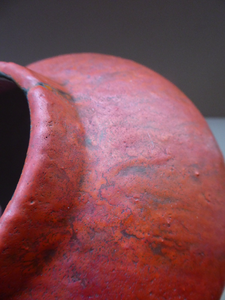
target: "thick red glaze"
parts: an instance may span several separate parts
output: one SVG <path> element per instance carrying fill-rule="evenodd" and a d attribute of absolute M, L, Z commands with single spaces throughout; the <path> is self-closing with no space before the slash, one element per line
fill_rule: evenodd
<path fill-rule="evenodd" d="M 27 91 L 32 126 L 26 162 L 14 195 L 6 210 L 0 219 L 0 300 L 57 299 L 148 300 L 185 300 L 206 300 L 219 299 L 223 289 L 225 280 L 225 169 L 223 157 L 205 120 L 192 103 L 179 89 L 158 74 L 134 62 L 110 56 L 91 54 L 75 54 L 52 58 L 32 64 L 26 68 L 14 64 L 0 63 L 0 72 L 13 79 L 19 86 Z"/>

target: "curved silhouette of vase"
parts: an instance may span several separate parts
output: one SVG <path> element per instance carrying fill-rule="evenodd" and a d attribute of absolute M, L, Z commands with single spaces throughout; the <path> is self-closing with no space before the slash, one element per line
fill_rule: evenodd
<path fill-rule="evenodd" d="M 225 169 L 223 157 L 205 120 L 188 98 L 171 83 L 151 70 L 134 62 L 116 57 L 96 54 L 73 54 L 47 59 L 24 67 L 11 63 L 0 63 L 0 91 L 2 148 L 1 153 L 2 198 L 1 202 L 4 212 L 0 219 L 0 298 L 4 300 L 53 299 L 149 299 L 156 300 L 183 299 L 200 300 L 219 299 L 223 289 L 225 279 Z"/>

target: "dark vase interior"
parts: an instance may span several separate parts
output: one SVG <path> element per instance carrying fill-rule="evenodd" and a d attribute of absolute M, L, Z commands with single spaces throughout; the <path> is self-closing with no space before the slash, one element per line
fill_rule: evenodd
<path fill-rule="evenodd" d="M 15 82 L 3 76 L 0 76 L 0 146 L 0 204 L 2 212 L 4 211 L 8 203 L 12 197 L 20 177 L 24 164 L 28 147 L 30 132 L 30 114 L 27 99 L 24 91 L 17 86 Z"/>

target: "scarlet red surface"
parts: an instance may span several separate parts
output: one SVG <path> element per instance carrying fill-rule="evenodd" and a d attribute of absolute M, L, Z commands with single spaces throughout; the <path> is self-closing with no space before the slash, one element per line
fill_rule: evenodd
<path fill-rule="evenodd" d="M 0 300 L 57 299 L 72 299 L 83 300 L 92 299 L 113 300 L 117 299 L 186 300 L 204 300 L 219 299 L 224 286 L 225 276 L 225 167 L 222 155 L 204 118 L 187 97 L 171 83 L 153 71 L 134 62 L 116 57 L 94 54 L 76 54 L 56 57 L 35 63 L 26 68 L 10 63 L 0 63 L 0 72 L 13 80 L 26 91 L 30 110 L 31 124 L 30 142 L 23 171 L 13 197 L 0 220 Z"/>

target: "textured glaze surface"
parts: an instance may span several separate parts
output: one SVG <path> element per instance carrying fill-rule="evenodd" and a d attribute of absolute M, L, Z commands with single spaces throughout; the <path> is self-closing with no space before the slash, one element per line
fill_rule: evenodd
<path fill-rule="evenodd" d="M 0 220 L 0 287 L 1 299 L 19 300 L 40 299 L 73 299 L 82 300 L 93 299 L 112 300 L 116 299 L 187 300 L 218 300 L 223 290 L 225 279 L 225 168 L 222 155 L 203 117 L 182 92 L 164 78 L 149 69 L 130 61 L 114 57 L 94 54 L 78 54 L 58 57 L 38 62 L 25 68 L 12 64 L 0 63 L 0 72 L 13 80 L 27 92 L 32 125 L 29 147 L 24 168 L 13 198 Z"/>

